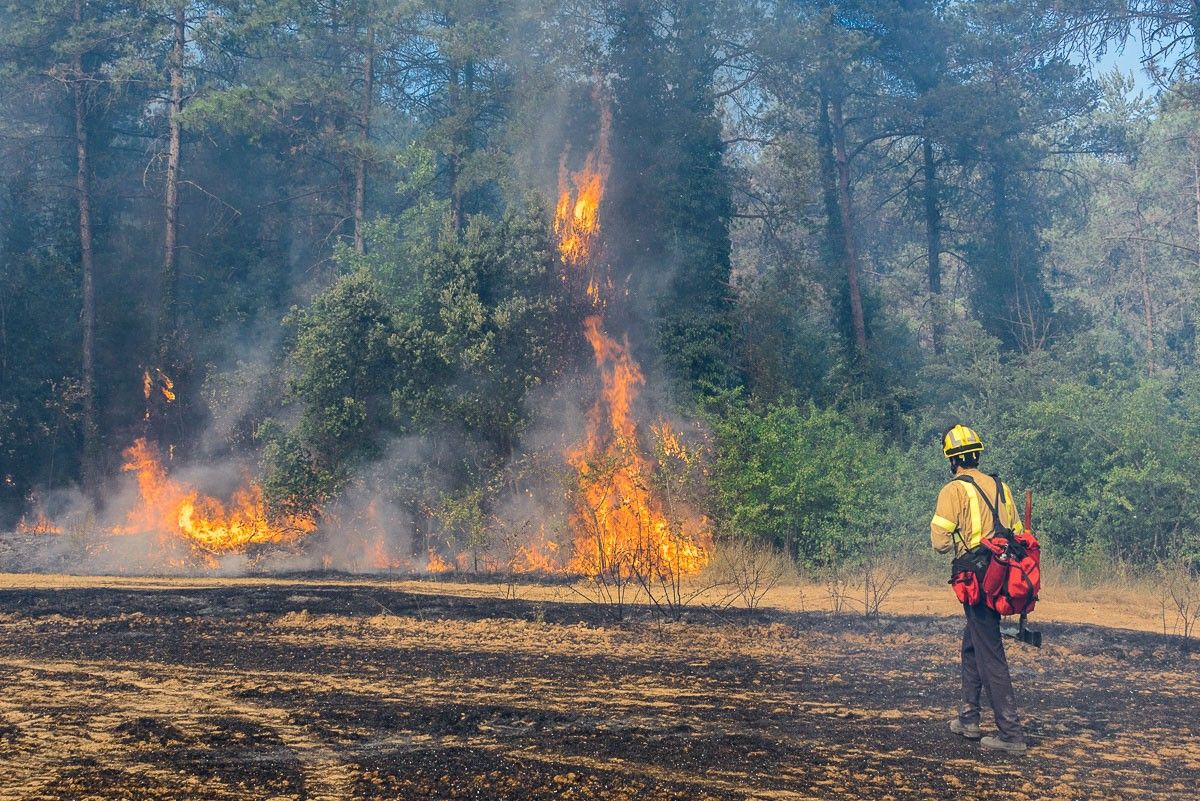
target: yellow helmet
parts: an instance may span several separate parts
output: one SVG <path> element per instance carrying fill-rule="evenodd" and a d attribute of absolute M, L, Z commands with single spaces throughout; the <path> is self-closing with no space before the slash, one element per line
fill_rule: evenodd
<path fill-rule="evenodd" d="M 984 450 L 983 442 L 977 433 L 972 429 L 961 424 L 957 424 L 946 432 L 943 441 L 943 450 L 945 457 L 949 458 L 971 452 L 979 452 Z"/>

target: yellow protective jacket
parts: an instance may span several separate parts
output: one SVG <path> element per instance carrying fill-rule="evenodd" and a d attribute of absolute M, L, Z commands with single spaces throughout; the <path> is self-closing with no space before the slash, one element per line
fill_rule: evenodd
<path fill-rule="evenodd" d="M 988 506 L 974 486 L 956 478 L 945 485 L 939 493 L 935 513 L 931 521 L 931 539 L 933 547 L 938 553 L 947 553 L 953 548 L 956 557 L 976 546 L 986 537 L 990 537 L 994 530 L 993 516 Z M 1004 493 L 1000 503 L 996 503 L 996 482 L 992 477 L 977 469 L 965 469 L 957 475 L 969 475 L 987 495 L 988 499 L 995 504 L 1004 524 L 1016 533 L 1024 531 L 1010 488 L 1004 483 Z"/>

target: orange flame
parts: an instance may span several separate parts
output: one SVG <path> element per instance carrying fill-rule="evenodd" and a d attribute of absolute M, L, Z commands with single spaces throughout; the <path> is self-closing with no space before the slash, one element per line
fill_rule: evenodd
<path fill-rule="evenodd" d="M 28 534 L 58 535 L 63 533 L 63 529 L 48 518 L 43 511 L 38 510 L 31 519 L 24 515 L 18 522 L 16 528 L 17 533 Z"/>
<path fill-rule="evenodd" d="M 161 382 L 160 392 L 168 403 L 173 403 L 176 399 L 176 395 L 174 391 L 174 381 L 168 376 L 160 371 L 157 371 Z"/>
<path fill-rule="evenodd" d="M 364 550 L 360 564 L 373 571 L 388 571 L 402 569 L 406 563 L 394 553 L 385 531 L 387 522 L 380 510 L 379 500 L 375 498 L 370 500 L 363 515 L 356 522 L 365 537 Z"/>
<path fill-rule="evenodd" d="M 591 315 L 584 321 L 585 333 L 593 349 L 602 382 L 601 396 L 590 411 L 585 442 L 567 454 L 568 461 L 579 473 L 580 502 L 576 517 L 575 553 L 570 567 L 591 576 L 614 570 L 632 570 L 642 575 L 661 576 L 689 575 L 700 571 L 709 562 L 711 547 L 707 531 L 684 532 L 679 525 L 672 525 L 652 487 L 653 464 L 642 454 L 631 409 L 645 377 L 630 353 L 628 342 L 620 343 L 603 332 L 599 315 Z M 675 449 L 681 447 L 671 434 Z"/>
<path fill-rule="evenodd" d="M 365 563 L 368 568 L 378 571 L 387 570 L 393 568 L 394 562 L 390 555 L 386 544 L 382 537 L 374 537 L 367 543 L 365 551 Z"/>
<path fill-rule="evenodd" d="M 584 332 L 592 348 L 601 380 L 601 393 L 588 415 L 586 440 L 566 454 L 567 461 L 577 470 L 579 496 L 574 520 L 575 550 L 568 568 L 592 576 L 618 571 L 657 578 L 672 578 L 700 571 L 710 561 L 711 537 L 704 525 L 691 532 L 669 519 L 654 489 L 654 465 L 642 452 L 632 407 L 645 378 L 626 341 L 621 343 L 604 333 L 602 317 L 595 313 L 584 320 Z M 582 268 L 586 279 L 585 292 L 595 307 L 604 307 L 603 293 L 612 294 L 612 276 L 598 257 L 601 223 L 600 209 L 610 168 L 608 142 L 611 119 L 610 107 L 601 100 L 601 126 L 596 150 L 589 154 L 581 171 L 567 179 L 566 153 L 559 165 L 559 192 L 553 224 L 565 268 Z M 683 447 L 664 423 L 653 430 L 665 455 L 674 457 L 684 454 Z"/>
<path fill-rule="evenodd" d="M 165 537 L 179 537 L 201 554 L 216 555 L 246 551 L 253 544 L 292 542 L 315 529 L 315 522 L 309 517 L 293 516 L 283 520 L 272 520 L 267 514 L 261 487 L 249 479 L 233 493 L 228 505 L 168 476 L 155 448 L 142 437 L 123 453 L 126 460 L 122 470 L 134 473 L 139 488 L 139 502 L 128 514 L 127 524 L 112 530 L 116 534 L 153 533 Z"/>
<path fill-rule="evenodd" d="M 543 529 L 539 540 L 518 546 L 509 566 L 513 573 L 557 573 L 562 571 L 562 561 L 558 554 L 558 543 L 546 537 Z"/>
<path fill-rule="evenodd" d="M 589 155 L 582 171 L 573 176 L 574 191 L 567 185 L 565 163 L 560 165 L 560 192 L 554 219 L 554 230 L 559 239 L 559 252 L 565 263 L 576 265 L 586 262 L 591 255 L 599 229 L 599 207 L 603 194 L 605 176 L 601 174 L 594 155 Z"/>
<path fill-rule="evenodd" d="M 430 548 L 428 552 L 428 561 L 427 568 L 428 572 L 437 574 L 449 572 L 455 569 L 455 565 L 444 558 L 435 549 Z"/>
<path fill-rule="evenodd" d="M 154 367 L 153 377 L 149 368 L 143 371 L 143 395 L 146 400 L 150 400 L 156 380 L 159 386 L 159 390 L 165 400 L 169 403 L 176 401 L 176 394 L 174 390 L 174 381 L 160 369 Z"/>
<path fill-rule="evenodd" d="M 150 369 L 144 369 L 143 374 L 143 396 L 147 403 L 143 418 L 146 422 L 151 419 L 151 411 L 150 402 L 156 382 L 162 396 L 168 404 L 175 402 L 177 397 L 174 388 L 174 381 L 159 368 L 154 368 L 152 373 Z"/>
<path fill-rule="evenodd" d="M 595 306 L 601 304 L 601 290 L 612 290 L 612 284 L 608 276 L 601 274 L 596 265 L 596 254 L 600 225 L 600 208 L 610 168 L 608 145 L 611 116 L 607 104 L 602 104 L 601 127 L 597 149 L 588 155 L 582 170 L 568 177 L 566 165 L 567 153 L 564 153 L 559 165 L 558 194 L 553 224 L 560 256 L 567 267 L 584 267 L 586 286 L 585 291 Z"/>

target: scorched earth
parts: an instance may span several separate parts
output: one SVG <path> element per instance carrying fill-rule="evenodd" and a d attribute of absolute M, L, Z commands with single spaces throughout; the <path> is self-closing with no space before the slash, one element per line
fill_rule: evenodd
<path fill-rule="evenodd" d="M 958 620 L 950 616 L 888 617 L 874 622 L 820 613 L 695 614 L 687 623 L 658 624 L 634 609 L 632 622 L 612 623 L 603 609 L 580 603 L 511 600 L 454 583 L 303 579 L 286 580 L 86 579 L 7 576 L 0 584 L 0 799 L 851 799 L 1191 799 L 1200 781 L 1200 685 L 1196 661 L 1159 636 L 1076 624 L 1046 624 L 1043 650 L 1008 646 L 1033 748 L 1024 759 L 993 755 L 948 733 L 945 722 L 955 698 Z"/>

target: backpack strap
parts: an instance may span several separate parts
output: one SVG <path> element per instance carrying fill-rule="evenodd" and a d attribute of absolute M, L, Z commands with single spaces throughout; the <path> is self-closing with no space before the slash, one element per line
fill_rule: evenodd
<path fill-rule="evenodd" d="M 1006 496 L 1006 486 L 1002 481 L 998 473 L 994 474 L 990 474 L 996 484 L 996 494 L 997 492 L 996 505 L 997 509 L 1004 508 L 1005 499 L 1007 496 L 1007 502 L 1009 506 L 1013 511 L 1012 518 L 1019 520 L 1014 500 L 1009 490 Z M 1012 525 L 1001 523 L 1000 515 L 996 515 L 995 519 L 996 525 L 1001 525 L 1010 532 L 1016 531 Z M 1010 541 L 1014 538 L 1010 537 Z"/>
<path fill-rule="evenodd" d="M 952 543 L 956 538 L 961 545 L 964 553 L 968 551 L 966 540 L 962 535 L 958 528 L 957 528 L 951 532 Z"/>
<path fill-rule="evenodd" d="M 1006 496 L 1005 492 L 1006 488 L 998 473 L 990 474 L 996 484 L 996 494 L 997 492 L 996 507 L 1001 507 L 1007 497 L 1009 503 L 1014 511 L 1014 516 L 1016 516 L 1016 511 L 1015 502 L 1012 497 L 1010 491 Z"/>
<path fill-rule="evenodd" d="M 1004 525 L 1001 520 L 998 509 L 1003 504 L 1004 496 L 1004 485 L 997 473 L 991 475 L 996 484 L 996 503 L 992 502 L 976 481 L 971 476 L 964 474 L 956 475 L 954 479 L 970 484 L 977 490 L 993 516 L 993 535 L 1000 526 L 1011 531 L 1008 526 Z"/>

